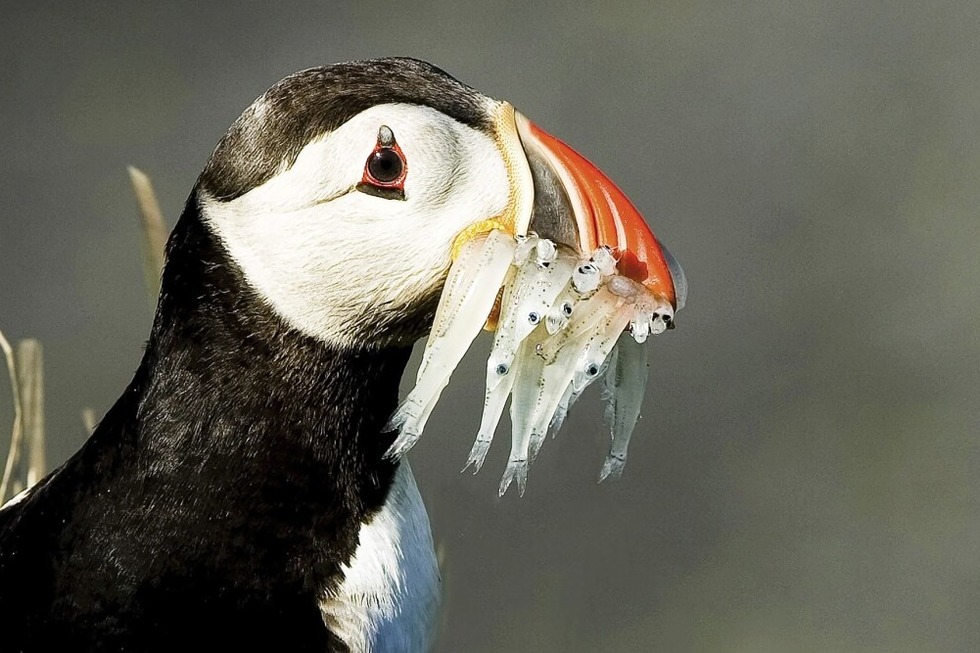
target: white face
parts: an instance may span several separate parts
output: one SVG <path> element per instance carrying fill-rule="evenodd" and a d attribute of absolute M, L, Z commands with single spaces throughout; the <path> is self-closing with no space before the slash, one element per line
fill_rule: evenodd
<path fill-rule="evenodd" d="M 450 249 L 458 233 L 471 224 L 498 216 L 506 209 L 511 190 L 501 149 L 491 137 L 426 106 L 387 103 L 365 110 L 332 132 L 306 145 L 292 166 L 242 196 L 226 203 L 202 196 L 202 214 L 242 270 L 250 284 L 293 328 L 342 348 L 378 338 L 380 331 L 422 301 L 436 299 L 451 261 Z M 356 190 L 365 173 L 365 163 L 376 149 L 381 126 L 389 126 L 405 160 L 404 200 L 384 198 Z"/>

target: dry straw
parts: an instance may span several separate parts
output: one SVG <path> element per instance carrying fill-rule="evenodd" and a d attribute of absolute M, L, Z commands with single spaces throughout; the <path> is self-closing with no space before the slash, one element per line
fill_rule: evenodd
<path fill-rule="evenodd" d="M 43 355 L 41 344 L 37 339 L 24 339 L 18 342 L 15 349 L 0 330 L 0 349 L 4 355 L 11 387 L 14 417 L 9 448 L 0 486 L 0 505 L 40 480 L 47 471 L 46 456 L 44 410 Z M 128 170 L 139 209 L 144 279 L 150 301 L 154 302 L 159 291 L 160 277 L 163 266 L 167 229 L 152 185 L 146 174 L 131 165 Z M 90 407 L 82 410 L 82 419 L 87 432 L 92 433 L 97 422 L 96 413 Z"/>

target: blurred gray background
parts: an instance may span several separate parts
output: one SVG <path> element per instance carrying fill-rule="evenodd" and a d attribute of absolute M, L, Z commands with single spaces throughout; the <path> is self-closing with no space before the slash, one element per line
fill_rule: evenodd
<path fill-rule="evenodd" d="M 980 651 L 980 357 L 978 271 L 980 174 L 980 4 L 974 2 L 610 2 L 586 4 L 457 2 L 405 3 L 4 2 L 0 13 L 0 326 L 10 338 L 38 336 L 46 346 L 50 461 L 59 464 L 84 442 L 81 408 L 107 409 L 135 371 L 152 315 L 143 288 L 135 208 L 124 166 L 135 163 L 151 175 L 171 225 L 216 140 L 257 94 L 291 71 L 335 61 L 400 54 L 428 59 L 488 94 L 506 100 L 590 157 L 628 193 L 686 268 L 692 292 L 675 330 L 652 340 L 652 381 L 625 475 L 619 483 L 595 484 L 607 442 L 597 392 L 581 401 L 558 440 L 549 443 L 532 470 L 527 496 L 495 498 L 508 447 L 502 437 L 479 476 L 459 474 L 479 422 L 487 340 L 480 341 L 457 374 L 411 458 L 444 560 L 445 606 L 439 651 Z M 6 383 L 0 379 L 0 433 L 12 420 Z"/>

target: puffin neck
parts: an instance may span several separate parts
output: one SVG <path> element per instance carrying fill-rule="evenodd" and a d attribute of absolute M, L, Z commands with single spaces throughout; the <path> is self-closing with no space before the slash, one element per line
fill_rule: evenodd
<path fill-rule="evenodd" d="M 382 433 L 384 423 L 397 404 L 399 382 L 411 351 L 409 347 L 340 349 L 306 335 L 286 324 L 247 283 L 241 270 L 200 217 L 196 193 L 191 195 L 168 245 L 168 257 L 157 313 L 144 360 L 134 384 L 140 397 L 136 417 L 151 466 L 156 470 L 207 469 L 233 460 L 249 484 L 281 486 L 292 483 L 290 495 L 304 487 L 333 495 L 356 513 L 373 510 L 383 503 L 396 466 L 382 457 L 395 435 Z"/>

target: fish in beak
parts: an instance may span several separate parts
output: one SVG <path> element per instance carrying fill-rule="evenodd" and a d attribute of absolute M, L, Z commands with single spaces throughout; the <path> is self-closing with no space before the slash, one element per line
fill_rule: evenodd
<path fill-rule="evenodd" d="M 415 444 L 456 366 L 483 327 L 495 332 L 487 365 L 485 405 L 479 430 L 465 467 L 480 470 L 509 397 L 512 428 L 511 453 L 499 489 L 501 496 L 514 480 L 523 496 L 529 467 L 548 436 L 558 430 L 574 401 L 593 382 L 602 378 L 612 442 L 598 480 L 622 474 L 629 441 L 639 415 L 647 377 L 646 339 L 674 327 L 674 315 L 685 303 L 687 286 L 683 271 L 623 192 L 586 158 L 524 117 L 507 103 L 500 103 L 495 114 L 495 139 L 506 164 L 511 193 L 506 209 L 499 215 L 466 227 L 453 244 L 453 259 L 413 389 L 387 424 L 399 433 L 388 454 L 398 457 Z"/>

